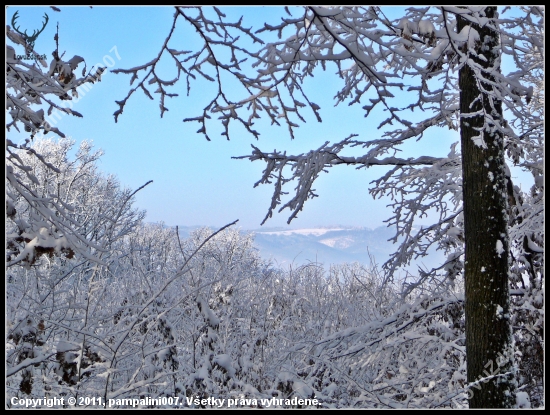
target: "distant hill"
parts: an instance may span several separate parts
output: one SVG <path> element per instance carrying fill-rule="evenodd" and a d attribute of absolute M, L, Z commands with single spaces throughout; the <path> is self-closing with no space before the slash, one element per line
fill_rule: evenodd
<path fill-rule="evenodd" d="M 333 263 L 354 262 L 369 263 L 369 251 L 379 265 L 384 262 L 395 248 L 393 244 L 387 241 L 392 235 L 391 230 L 385 227 L 380 227 L 375 229 L 335 227 L 331 228 L 297 229 L 293 230 L 255 230 L 255 244 L 259 248 L 261 256 L 266 259 L 271 259 L 280 265 L 300 265 L 311 262 L 320 262 L 328 266 Z"/>
<path fill-rule="evenodd" d="M 275 265 L 286 268 L 291 265 L 295 267 L 312 262 L 322 263 L 327 268 L 332 264 L 347 262 L 358 262 L 368 265 L 370 262 L 369 253 L 378 265 L 382 265 L 397 248 L 397 244 L 388 241 L 394 234 L 393 229 L 383 226 L 374 229 L 340 226 L 326 227 L 300 229 L 266 228 L 251 230 L 254 235 L 255 244 L 262 258 L 273 261 Z M 422 259 L 422 263 L 427 266 L 434 266 L 444 257 L 439 252 L 432 256 Z M 185 238 L 194 230 L 201 226 L 191 226 L 189 227 L 179 227 L 181 237 Z"/>

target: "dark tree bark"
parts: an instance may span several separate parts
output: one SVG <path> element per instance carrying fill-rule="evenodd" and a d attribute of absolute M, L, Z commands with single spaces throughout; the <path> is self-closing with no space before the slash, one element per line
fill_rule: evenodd
<path fill-rule="evenodd" d="M 467 376 L 468 383 L 476 382 L 469 391 L 469 403 L 471 408 L 491 408 L 510 407 L 515 404 L 515 377 L 513 373 L 513 350 L 509 312 L 509 288 L 508 284 L 509 254 L 507 195 L 503 135 L 499 127 L 503 124 L 502 107 L 492 83 L 495 79 L 491 73 L 500 70 L 500 48 L 498 31 L 488 25 L 481 27 L 458 16 L 458 33 L 468 24 L 479 33 L 480 40 L 468 52 L 467 45 L 463 50 L 480 70 L 466 63 L 459 72 L 463 182 L 463 197 L 465 232 L 465 293 Z M 496 17 L 496 7 L 487 7 L 484 14 L 488 18 Z M 472 50 L 486 58 L 476 57 Z"/>

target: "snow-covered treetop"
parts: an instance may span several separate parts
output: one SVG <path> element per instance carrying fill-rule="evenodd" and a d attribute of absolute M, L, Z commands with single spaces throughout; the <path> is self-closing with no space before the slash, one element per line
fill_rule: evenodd
<path fill-rule="evenodd" d="M 43 136 L 50 131 L 61 137 L 66 136 L 47 119 L 54 113 L 63 113 L 79 117 L 83 116 L 62 103 L 78 96 L 78 88 L 85 83 L 94 83 L 99 81 L 104 68 L 98 68 L 86 74 L 86 63 L 79 76 L 77 69 L 84 59 L 77 55 L 67 60 L 63 58 L 64 53 L 59 52 L 58 34 L 55 35 L 56 48 L 48 65 L 45 54 L 40 54 L 29 44 L 28 40 L 10 27 L 6 25 L 6 37 L 11 44 L 6 45 L 6 110 L 11 120 L 6 123 L 6 144 L 7 216 L 15 224 L 14 233 L 8 232 L 7 248 L 8 266 L 21 262 L 27 264 L 33 263 L 36 255 L 43 253 L 64 253 L 71 257 L 76 251 L 93 260 L 98 260 L 90 251 L 99 252 L 104 250 L 100 243 L 95 243 L 77 230 L 81 226 L 72 219 L 72 207 L 64 202 L 63 197 L 51 193 L 39 194 L 38 189 L 42 186 L 47 187 L 46 183 L 41 182 L 36 172 L 39 166 L 31 160 L 34 159 L 45 168 L 57 174 L 65 173 L 57 166 L 48 161 L 32 145 L 34 138 Z M 25 221 L 18 216 L 16 205 L 20 210 L 24 204 L 27 217 Z M 14 131 L 29 135 L 22 140 L 14 139 Z M 32 156 L 29 158 L 20 156 L 23 151 Z M 17 53 L 17 48 L 23 48 L 24 54 Z M 33 60 L 26 60 L 30 56 Z"/>

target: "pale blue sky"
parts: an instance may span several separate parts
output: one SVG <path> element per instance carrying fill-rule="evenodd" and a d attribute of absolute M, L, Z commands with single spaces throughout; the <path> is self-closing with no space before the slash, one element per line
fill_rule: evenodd
<path fill-rule="evenodd" d="M 130 76 L 105 72 L 103 79 L 72 107 L 83 114 L 84 118 L 64 116 L 56 126 L 78 142 L 85 139 L 93 140 L 95 147 L 105 150 L 100 166 L 104 172 L 115 174 L 123 185 L 136 188 L 151 179 L 155 182 L 137 194 L 137 206 L 147 210 L 147 221 L 163 221 L 169 225 L 203 225 L 220 226 L 239 218 L 242 229 L 258 229 L 271 200 L 272 187 L 264 185 L 253 188 L 264 167 L 262 163 L 230 158 L 251 153 L 251 142 L 265 151 L 284 150 L 294 154 L 316 148 L 326 141 L 337 142 L 355 132 L 361 140 L 380 138 L 381 132 L 375 129 L 382 118 L 365 118 L 361 106 L 334 105 L 333 97 L 340 84 L 332 68 L 325 72 L 319 71 L 309 83 L 310 98 L 321 106 L 322 125 L 309 116 L 307 123 L 296 130 L 296 139 L 292 142 L 286 129 L 260 124 L 259 130 L 262 134 L 259 141 L 235 127 L 230 141 L 213 132 L 211 143 L 196 132 L 200 126 L 196 123 L 182 123 L 183 118 L 200 115 L 203 103 L 211 99 L 212 87 L 205 81 L 192 84 L 190 96 L 186 96 L 184 81 L 177 86 L 180 96 L 168 102 L 169 111 L 160 120 L 158 102 L 151 101 L 140 92 L 133 95 L 116 125 L 112 113 L 119 108 L 114 102 L 125 97 L 129 89 Z M 49 8 L 16 6 L 6 9 L 6 24 L 10 25 L 13 14 L 19 9 L 18 26 L 31 32 L 40 26 L 45 11 L 50 17 L 49 23 L 35 43 L 35 51 L 48 54 L 48 63 L 55 46 L 53 38 L 59 21 L 60 51 L 66 51 L 66 59 L 78 54 L 85 59 L 89 69 L 93 64 L 114 61 L 114 68 L 128 68 L 146 63 L 156 56 L 170 28 L 174 9 L 169 7 L 62 7 L 59 14 Z M 386 200 L 373 200 L 368 192 L 369 182 L 383 173 L 383 168 L 378 167 L 362 170 L 341 166 L 323 175 L 316 183 L 318 198 L 306 202 L 305 208 L 291 224 L 291 228 L 339 225 L 378 227 L 390 215 Z M 458 133 L 444 130 L 435 130 L 408 148 L 407 157 L 425 154 L 435 156 L 447 155 L 451 144 L 459 139 Z M 282 9 L 258 7 L 254 8 L 222 8 L 227 15 L 237 16 L 244 15 L 244 25 L 259 27 L 257 21 L 267 18 L 276 23 Z M 174 38 L 179 49 L 191 50 L 200 43 L 195 31 L 180 21 Z M 286 211 L 267 221 L 266 227 L 285 226 L 290 212 Z M 171 63 L 164 68 L 168 78 L 176 73 Z"/>

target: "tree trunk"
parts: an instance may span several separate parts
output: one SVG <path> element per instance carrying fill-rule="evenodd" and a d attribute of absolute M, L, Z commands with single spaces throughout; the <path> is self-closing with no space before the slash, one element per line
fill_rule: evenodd
<path fill-rule="evenodd" d="M 463 183 L 463 195 L 465 238 L 465 301 L 466 325 L 467 380 L 471 386 L 468 392 L 470 408 L 493 408 L 512 407 L 515 403 L 515 376 L 513 372 L 513 347 L 509 314 L 508 258 L 509 254 L 509 242 L 507 230 L 508 217 L 503 135 L 500 129 L 494 127 L 503 123 L 501 100 L 494 93 L 492 72 L 500 70 L 499 33 L 487 25 L 481 27 L 458 15 L 458 33 L 468 24 L 479 33 L 480 40 L 468 52 L 467 45 L 463 50 L 474 64 L 464 64 L 459 73 Z M 496 7 L 486 7 L 484 16 L 488 18 L 496 17 Z M 485 60 L 474 56 L 472 49 L 484 56 Z"/>

